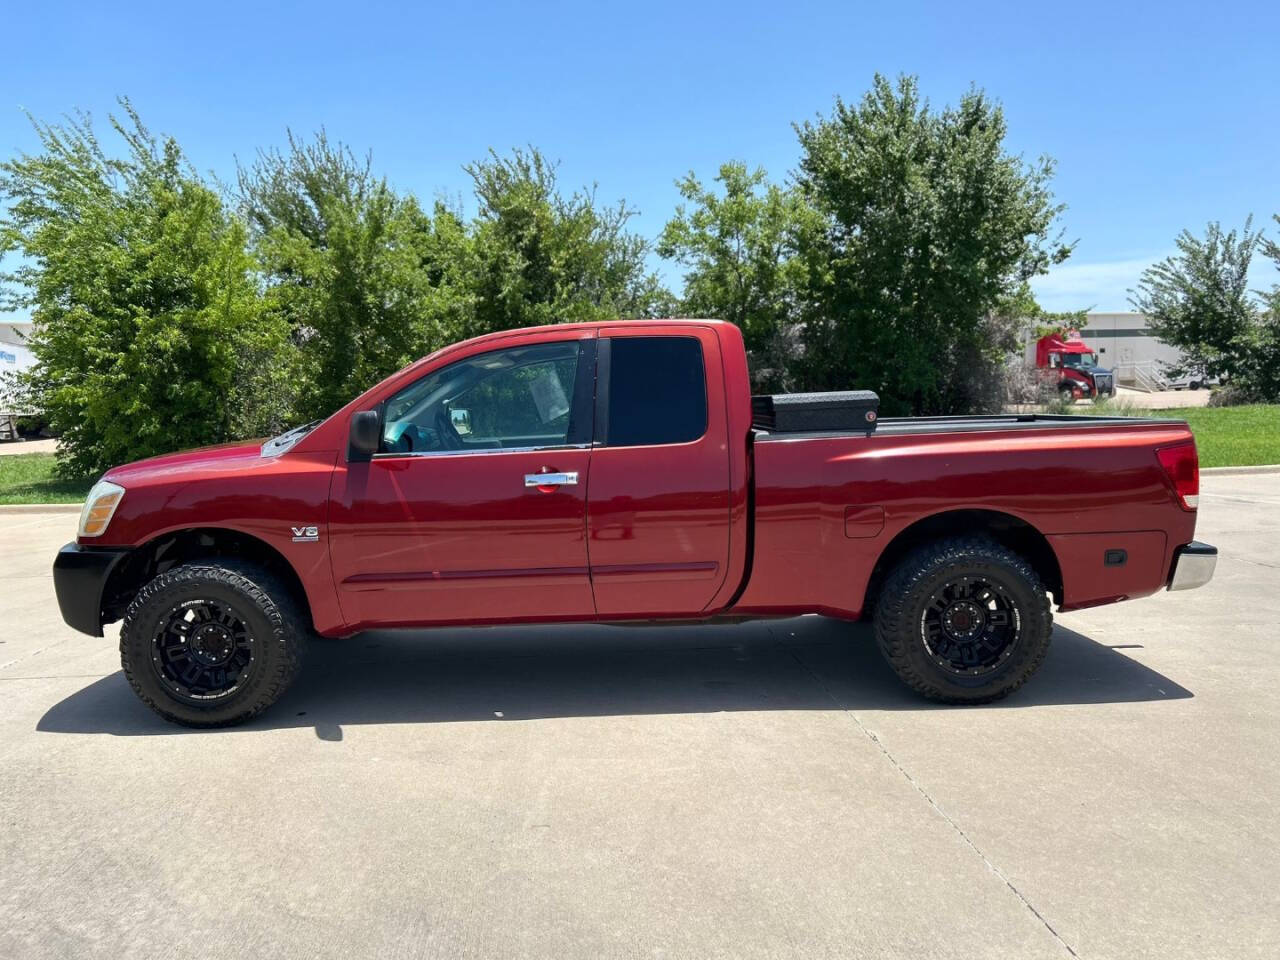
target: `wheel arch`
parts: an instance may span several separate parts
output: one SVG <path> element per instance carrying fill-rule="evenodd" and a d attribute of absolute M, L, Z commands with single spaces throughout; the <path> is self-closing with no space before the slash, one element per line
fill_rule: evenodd
<path fill-rule="evenodd" d="M 257 563 L 281 579 L 288 587 L 307 617 L 310 629 L 311 612 L 309 598 L 299 575 L 287 558 L 264 540 L 242 531 L 219 527 L 199 527 L 166 532 L 133 549 L 124 561 L 116 565 L 104 587 L 102 601 L 102 622 L 107 623 L 121 618 L 138 589 L 155 576 L 181 564 L 205 558 L 232 557 Z"/>
<path fill-rule="evenodd" d="M 985 535 L 1026 559 L 1059 606 L 1063 601 L 1063 579 L 1058 557 L 1044 534 L 1026 520 L 1005 512 L 981 509 L 961 509 L 938 512 L 917 520 L 896 534 L 883 549 L 874 566 L 867 586 L 864 610 L 871 611 L 887 576 L 906 556 L 918 547 L 946 537 L 970 535 Z"/>

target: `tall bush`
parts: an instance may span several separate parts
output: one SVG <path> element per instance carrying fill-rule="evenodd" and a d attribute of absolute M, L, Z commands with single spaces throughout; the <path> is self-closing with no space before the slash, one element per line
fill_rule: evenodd
<path fill-rule="evenodd" d="M 122 149 L 110 154 L 99 141 L 87 115 L 59 124 L 35 124 L 42 150 L 0 163 L 0 195 L 8 206 L 0 225 L 0 253 L 18 253 L 18 265 L 1 276 L 10 306 L 29 307 L 36 331 L 30 343 L 38 363 L 22 383 L 32 406 L 45 413 L 53 430 L 61 435 L 58 469 L 65 476 L 90 476 L 124 461 L 241 436 L 264 420 L 264 391 L 236 375 L 240 357 L 276 357 L 284 332 L 260 311 L 244 225 L 224 206 L 218 194 L 193 171 L 172 139 L 159 140 L 146 129 L 127 101 L 121 101 L 124 115 L 109 120 Z"/>
<path fill-rule="evenodd" d="M 686 267 L 680 310 L 687 314 L 728 320 L 741 328 L 750 360 L 754 386 L 763 390 L 785 390 L 795 385 L 794 366 L 800 350 L 801 293 L 805 279 L 804 266 L 795 253 L 800 235 L 813 218 L 796 191 L 769 183 L 764 169 L 751 170 L 741 161 L 722 164 L 715 179 L 718 187 L 707 187 L 691 172 L 676 183 L 683 201 L 659 237 L 657 253 Z"/>
<path fill-rule="evenodd" d="M 602 320 L 652 315 L 672 303 L 659 282 L 644 268 L 649 242 L 627 229 L 634 212 L 623 200 L 611 206 L 599 202 L 593 188 L 565 193 L 559 187 L 556 166 L 534 148 L 501 156 L 491 151 L 488 157 L 465 167 L 472 180 L 479 211 L 472 230 L 474 246 L 474 333 L 561 322 Z"/>
<path fill-rule="evenodd" d="M 311 142 L 289 136 L 287 151 L 262 151 L 252 165 L 238 169 L 239 200 L 251 227 L 258 266 L 265 281 L 264 312 L 290 330 L 293 349 L 291 382 L 296 420 L 321 418 L 410 361 L 455 338 L 466 325 L 466 269 L 469 241 L 447 211 L 438 211 L 435 223 L 412 196 L 401 196 L 343 145 L 331 143 L 322 130 Z"/>
<path fill-rule="evenodd" d="M 1149 330 L 1160 340 L 1182 350 L 1184 361 L 1170 366 L 1170 373 L 1233 377 L 1243 374 L 1252 348 L 1257 309 L 1249 289 L 1248 274 L 1252 258 L 1260 242 L 1260 232 L 1253 230 L 1250 218 L 1241 231 L 1224 231 L 1218 222 L 1209 223 L 1202 239 L 1185 229 L 1175 240 L 1177 252 L 1146 269 L 1130 298 L 1133 308 L 1147 317 Z"/>
<path fill-rule="evenodd" d="M 795 180 L 802 195 L 821 219 L 821 229 L 803 232 L 800 256 L 807 262 L 809 286 L 805 294 L 803 380 L 812 389 L 834 389 L 854 384 L 880 391 L 884 412 L 922 414 L 961 412 L 973 406 L 966 370 L 984 375 L 999 365 L 1009 350 L 1005 337 L 992 335 L 991 317 L 1022 292 L 1029 279 L 1070 255 L 1055 225 L 1062 207 L 1054 202 L 1049 188 L 1054 166 L 1046 157 L 1030 165 L 1005 148 L 1006 125 L 1003 110 L 980 90 L 970 91 L 956 106 L 936 110 L 921 96 L 915 78 L 901 77 L 896 85 L 878 74 L 870 91 L 855 105 L 837 99 L 832 115 L 798 126 L 802 154 Z"/>
<path fill-rule="evenodd" d="M 1214 396 L 1214 405 L 1280 402 L 1280 283 L 1263 292 L 1249 289 L 1249 272 L 1254 256 L 1259 250 L 1280 268 L 1280 245 L 1252 228 L 1251 216 L 1240 230 L 1224 231 L 1218 222 L 1209 223 L 1202 238 L 1184 230 L 1176 240 L 1177 252 L 1146 270 L 1131 297 L 1132 305 L 1149 317 L 1149 326 L 1158 338 L 1182 350 L 1184 360 L 1169 367 L 1174 374 L 1190 372 L 1229 379 L 1231 385 Z"/>

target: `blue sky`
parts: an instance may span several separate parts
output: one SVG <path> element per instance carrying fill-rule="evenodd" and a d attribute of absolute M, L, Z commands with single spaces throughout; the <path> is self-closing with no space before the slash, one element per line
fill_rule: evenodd
<path fill-rule="evenodd" d="M 742 159 L 782 179 L 798 158 L 791 123 L 829 111 L 834 95 L 859 98 L 874 72 L 916 74 L 935 105 L 954 101 L 974 83 L 1004 103 L 1013 151 L 1057 158 L 1056 194 L 1068 207 L 1062 225 L 1079 242 L 1072 260 L 1036 285 L 1044 307 L 1128 310 L 1125 293 L 1145 265 L 1169 252 L 1180 228 L 1201 229 L 1210 218 L 1237 225 L 1251 212 L 1277 236 L 1271 214 L 1280 212 L 1280 3 L 1249 0 L 1229 5 L 1115 2 L 1066 4 L 900 3 L 541 3 L 456 5 L 359 3 L 67 4 L 52 2 L 7 5 L 0 73 L 0 154 L 36 146 L 23 109 L 47 121 L 80 106 L 103 120 L 119 94 L 129 95 L 152 129 L 175 136 L 199 168 L 228 178 L 238 157 L 324 125 L 332 136 L 373 154 L 377 170 L 425 199 L 467 191 L 461 165 L 494 149 L 533 144 L 560 161 L 564 186 L 597 182 L 601 199 L 624 198 L 640 211 L 634 228 L 654 237 L 678 200 L 672 181 L 690 168 L 709 179 L 724 159 Z M 1259 265 L 1254 281 L 1270 285 L 1276 275 Z"/>

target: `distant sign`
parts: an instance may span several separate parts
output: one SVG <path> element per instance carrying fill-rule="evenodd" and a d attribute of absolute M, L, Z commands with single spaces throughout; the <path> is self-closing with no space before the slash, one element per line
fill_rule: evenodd
<path fill-rule="evenodd" d="M 17 361 L 17 357 L 16 353 L 11 353 L 1 350 L 0 351 L 0 361 L 7 363 L 16 365 Z"/>

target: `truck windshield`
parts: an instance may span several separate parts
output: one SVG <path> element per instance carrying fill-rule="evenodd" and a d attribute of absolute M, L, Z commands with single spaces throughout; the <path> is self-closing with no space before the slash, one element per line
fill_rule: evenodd
<path fill-rule="evenodd" d="M 1091 368 L 1097 366 L 1097 354 L 1090 352 L 1079 354 L 1065 354 L 1063 357 L 1063 362 L 1065 366 L 1077 368 Z"/>

